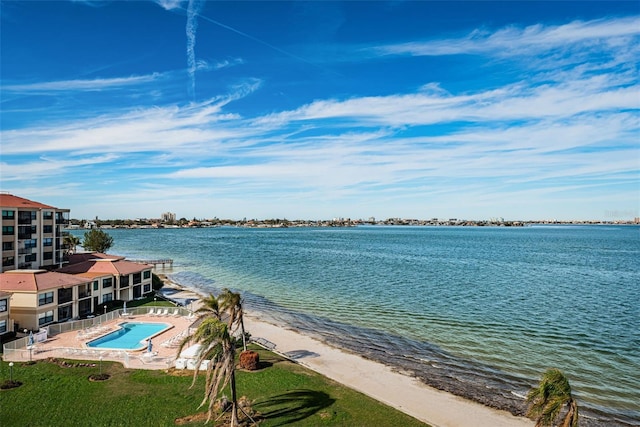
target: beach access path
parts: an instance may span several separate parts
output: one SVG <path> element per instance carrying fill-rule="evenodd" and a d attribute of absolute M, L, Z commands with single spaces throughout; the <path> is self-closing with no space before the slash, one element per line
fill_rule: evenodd
<path fill-rule="evenodd" d="M 523 417 L 517 417 L 505 411 L 500 411 L 428 386 L 414 378 L 395 371 L 385 365 L 339 349 L 293 330 L 271 324 L 261 320 L 250 312 L 245 311 L 244 323 L 246 331 L 250 333 L 252 338 L 265 340 L 275 345 L 273 350 L 304 366 L 325 376 L 401 411 L 434 427 L 533 427 L 535 422 Z M 180 293 L 170 295 L 175 298 L 196 299 L 201 296 L 164 278 L 166 286 L 178 289 Z M 198 308 L 195 300 L 194 309 Z"/>

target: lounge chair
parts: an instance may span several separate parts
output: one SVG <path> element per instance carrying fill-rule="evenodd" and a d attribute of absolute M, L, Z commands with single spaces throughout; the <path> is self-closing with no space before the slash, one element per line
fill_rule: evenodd
<path fill-rule="evenodd" d="M 176 359 L 175 364 L 175 368 L 178 369 L 185 369 L 186 367 L 186 360 L 182 358 L 178 358 L 180 359 Z"/>
<path fill-rule="evenodd" d="M 172 315 L 172 316 L 177 317 L 175 316 L 179 316 L 179 309 L 175 309 Z"/>
<path fill-rule="evenodd" d="M 163 316 L 167 316 L 169 315 L 169 311 L 168 309 L 164 309 L 164 310 L 161 315 Z"/>
<path fill-rule="evenodd" d="M 154 310 L 154 308 L 153 308 L 149 309 L 149 310 L 147 314 L 151 316 L 157 315 L 156 314 Z"/>

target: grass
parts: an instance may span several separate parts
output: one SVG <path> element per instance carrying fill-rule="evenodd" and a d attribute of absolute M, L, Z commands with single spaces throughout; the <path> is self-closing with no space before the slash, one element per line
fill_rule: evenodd
<path fill-rule="evenodd" d="M 197 414 L 204 409 L 197 409 L 204 391 L 204 378 L 200 375 L 195 386 L 191 388 L 192 375 L 172 375 L 168 372 L 125 369 L 120 363 L 102 362 L 102 372 L 112 375 L 107 382 L 90 382 L 87 377 L 100 371 L 99 366 L 65 368 L 53 363 L 41 361 L 34 364 L 16 363 L 13 367 L 13 378 L 24 384 L 14 389 L 0 391 L 0 424 L 15 426 L 173 426 L 175 419 Z M 261 414 L 260 426 L 379 426 L 424 426 L 426 425 L 396 410 L 260 348 L 261 369 L 255 372 L 238 371 L 237 380 L 238 397 L 245 396 L 253 402 L 253 409 Z M 0 381 L 9 380 L 9 364 L 3 361 L 0 365 Z M 203 422 L 195 422 L 187 425 L 200 426 Z"/>

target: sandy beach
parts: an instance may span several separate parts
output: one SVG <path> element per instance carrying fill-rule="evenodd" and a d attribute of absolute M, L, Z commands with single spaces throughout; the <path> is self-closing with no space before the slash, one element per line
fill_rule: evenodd
<path fill-rule="evenodd" d="M 526 418 L 514 416 L 506 411 L 500 411 L 430 387 L 411 377 L 395 371 L 385 365 L 333 347 L 313 338 L 304 335 L 298 332 L 262 321 L 250 312 L 245 312 L 245 327 L 253 339 L 265 340 L 276 346 L 273 350 L 310 369 L 412 416 L 435 427 L 532 427 L 534 422 Z M 172 298 L 183 299 L 200 298 L 198 294 L 177 284 L 161 274 L 166 286 L 180 291 L 171 295 Z"/>

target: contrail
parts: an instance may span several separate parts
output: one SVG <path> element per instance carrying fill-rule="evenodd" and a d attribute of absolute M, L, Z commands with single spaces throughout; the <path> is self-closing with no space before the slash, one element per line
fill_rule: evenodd
<path fill-rule="evenodd" d="M 186 28 L 187 42 L 187 61 L 190 84 L 188 88 L 189 97 L 193 100 L 195 99 L 195 73 L 196 69 L 195 48 L 196 41 L 197 21 L 198 14 L 201 10 L 205 0 L 189 0 L 187 11 L 187 24 Z"/>

